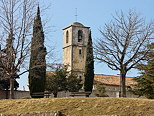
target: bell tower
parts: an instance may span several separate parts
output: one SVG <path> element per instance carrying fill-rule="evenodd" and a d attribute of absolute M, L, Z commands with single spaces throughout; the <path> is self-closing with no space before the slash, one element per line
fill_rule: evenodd
<path fill-rule="evenodd" d="M 86 27 L 80 23 L 76 22 L 74 22 L 74 23 L 70 25 L 63 29 L 63 63 L 64 65 L 68 65 L 68 71 L 70 72 L 74 72 L 79 78 L 84 79 L 85 65 L 86 55 L 86 51 L 87 45 L 89 34 L 89 28 L 91 27 Z"/>

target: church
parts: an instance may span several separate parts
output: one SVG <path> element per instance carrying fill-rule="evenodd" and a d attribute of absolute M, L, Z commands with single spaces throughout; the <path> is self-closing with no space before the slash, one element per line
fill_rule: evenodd
<path fill-rule="evenodd" d="M 88 40 L 90 29 L 90 27 L 85 26 L 82 24 L 78 22 L 75 22 L 71 24 L 63 29 L 63 63 L 64 65 L 68 65 L 68 71 L 71 72 L 75 73 L 80 78 L 84 81 L 85 64 L 86 58 L 86 48 Z M 94 79 L 94 86 L 93 88 L 95 92 L 95 84 L 99 83 L 100 84 L 104 85 L 106 87 L 107 95 L 111 97 L 118 97 L 119 95 L 120 77 L 118 76 L 107 75 L 99 74 L 95 74 Z M 131 77 L 126 77 L 126 85 L 128 89 L 133 83 L 134 83 Z M 132 95 L 129 93 L 127 93 L 127 96 L 130 97 L 134 97 L 134 95 Z"/>

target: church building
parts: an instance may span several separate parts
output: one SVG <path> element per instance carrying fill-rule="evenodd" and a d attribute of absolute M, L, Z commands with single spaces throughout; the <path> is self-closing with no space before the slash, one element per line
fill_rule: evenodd
<path fill-rule="evenodd" d="M 90 27 L 87 27 L 82 24 L 78 22 L 75 22 L 71 24 L 63 29 L 63 63 L 64 65 L 68 65 L 68 70 L 71 74 L 72 72 L 75 73 L 80 78 L 84 81 L 85 64 L 86 58 L 86 51 L 88 40 L 90 29 Z M 93 90 L 95 91 L 95 86 L 97 83 L 105 86 L 107 95 L 111 97 L 115 97 L 118 96 L 119 92 L 120 81 L 120 77 L 119 76 L 107 75 L 99 74 L 95 74 L 94 77 L 94 86 Z M 135 82 L 133 82 L 131 77 L 126 77 L 126 87 L 128 88 Z M 130 94 L 127 93 L 127 96 L 131 97 L 135 97 Z"/>

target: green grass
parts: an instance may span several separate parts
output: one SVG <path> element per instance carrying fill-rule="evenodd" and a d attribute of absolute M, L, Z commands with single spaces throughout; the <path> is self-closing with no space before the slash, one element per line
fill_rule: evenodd
<path fill-rule="evenodd" d="M 92 98 L 53 98 L 33 99 L 24 99 L 4 100 L 0 100 L 0 114 L 10 114 L 25 113 L 44 112 L 56 111 L 60 111 L 67 115 L 68 116 L 93 116 L 108 115 L 137 116 L 141 115 L 142 116 L 154 116 L 154 100 L 143 99 L 131 98 L 99 98 L 96 97 Z"/>

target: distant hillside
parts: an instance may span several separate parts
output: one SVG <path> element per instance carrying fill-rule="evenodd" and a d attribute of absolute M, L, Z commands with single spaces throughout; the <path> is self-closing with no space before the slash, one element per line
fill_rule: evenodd
<path fill-rule="evenodd" d="M 13 114 L 41 112 L 51 112 L 60 111 L 67 115 L 68 116 L 93 116 L 110 115 L 139 116 L 154 116 L 154 100 L 143 99 L 131 98 L 99 98 L 95 97 L 97 98 L 53 98 L 33 99 L 26 99 L 6 100 L 0 100 L 0 114 Z"/>

